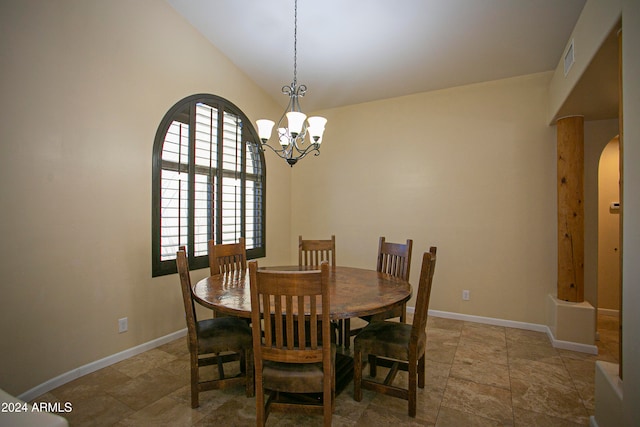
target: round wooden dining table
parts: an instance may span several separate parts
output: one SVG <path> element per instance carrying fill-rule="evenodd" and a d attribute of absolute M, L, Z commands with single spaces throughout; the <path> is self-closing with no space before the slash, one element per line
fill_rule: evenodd
<path fill-rule="evenodd" d="M 335 266 L 329 268 L 330 304 L 330 315 L 333 320 L 346 319 L 355 317 L 366 316 L 387 311 L 395 307 L 405 304 L 411 298 L 412 290 L 410 283 L 385 273 L 369 270 L 349 267 Z M 250 279 L 247 271 L 227 273 L 207 277 L 197 282 L 193 287 L 193 297 L 199 304 L 224 314 L 247 318 L 251 317 Z M 282 267 L 259 267 L 266 270 L 290 271 L 311 270 L 311 267 L 291 266 Z"/>
<path fill-rule="evenodd" d="M 348 267 L 335 266 L 329 268 L 330 304 L 330 315 L 333 320 L 346 319 L 377 314 L 405 304 L 411 298 L 412 290 L 410 283 L 385 273 L 370 270 Z M 241 272 L 233 272 L 210 276 L 198 281 L 192 288 L 194 298 L 199 304 L 223 314 L 247 318 L 251 318 L 250 276 L 248 270 Z M 336 394 L 340 393 L 349 383 L 353 376 L 353 359 L 348 355 L 336 353 Z M 281 271 L 313 270 L 313 267 L 285 266 L 283 267 L 260 267 L 263 269 Z"/>

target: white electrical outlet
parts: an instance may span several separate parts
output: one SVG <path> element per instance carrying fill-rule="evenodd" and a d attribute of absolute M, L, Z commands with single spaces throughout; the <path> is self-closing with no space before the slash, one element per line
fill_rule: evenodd
<path fill-rule="evenodd" d="M 466 301 L 469 300 L 470 300 L 470 291 L 468 290 L 463 290 L 462 293 L 462 299 Z"/>
<path fill-rule="evenodd" d="M 122 333 L 127 331 L 128 329 L 128 318 L 126 317 L 124 318 L 118 319 L 118 329 L 119 333 Z"/>

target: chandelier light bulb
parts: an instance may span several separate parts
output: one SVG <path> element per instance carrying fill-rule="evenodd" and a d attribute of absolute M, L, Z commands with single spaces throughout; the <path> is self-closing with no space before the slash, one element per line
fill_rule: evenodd
<path fill-rule="evenodd" d="M 325 127 L 327 120 L 326 118 L 317 116 L 313 116 L 308 118 L 309 128 L 308 126 L 307 132 L 309 133 L 312 143 L 320 143 Z"/>
<path fill-rule="evenodd" d="M 270 139 L 272 132 L 273 127 L 275 124 L 273 121 L 265 119 L 260 119 L 256 121 L 258 127 L 258 131 L 259 137 L 262 141 L 264 143 Z"/>
<path fill-rule="evenodd" d="M 290 141 L 290 135 L 287 128 L 278 128 L 278 130 L 279 142 L 282 147 L 286 147 L 289 145 Z"/>
<path fill-rule="evenodd" d="M 295 138 L 302 132 L 302 130 L 306 116 L 304 113 L 293 111 L 289 111 L 286 115 L 288 122 L 288 129 L 292 137 Z"/>

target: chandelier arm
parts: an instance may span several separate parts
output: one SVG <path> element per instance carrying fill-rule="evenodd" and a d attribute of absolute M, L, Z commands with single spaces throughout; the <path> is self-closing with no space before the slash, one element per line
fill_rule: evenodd
<path fill-rule="evenodd" d="M 280 157 L 285 159 L 290 157 L 291 156 L 286 154 L 291 152 L 285 148 L 279 149 L 277 149 L 266 143 L 262 143 L 261 142 L 260 147 L 264 152 L 264 147 L 267 147 Z"/>
<path fill-rule="evenodd" d="M 296 156 L 300 159 L 307 155 L 309 153 L 315 151 L 319 154 L 319 144 L 313 143 L 307 147 L 303 149 L 300 149 L 296 144 L 295 146 L 294 144 L 296 152 L 300 155 Z"/>

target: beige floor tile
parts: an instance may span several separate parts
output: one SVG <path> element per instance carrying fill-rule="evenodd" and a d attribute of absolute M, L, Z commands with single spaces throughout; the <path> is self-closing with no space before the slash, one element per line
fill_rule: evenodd
<path fill-rule="evenodd" d="M 507 346 L 503 343 L 489 342 L 485 343 L 478 341 L 461 338 L 457 347 L 454 360 L 456 362 L 469 362 L 480 361 L 504 365 L 508 365 L 508 357 Z"/>
<path fill-rule="evenodd" d="M 356 425 L 357 427 L 398 426 L 408 427 L 421 426 L 431 426 L 435 425 L 408 416 L 406 411 L 399 411 L 391 410 L 385 406 L 373 402 L 367 409 Z"/>
<path fill-rule="evenodd" d="M 556 349 L 547 344 L 541 345 L 530 343 L 514 343 L 513 341 L 509 341 L 507 345 L 508 356 L 510 360 L 517 359 L 522 359 L 530 361 L 537 361 L 550 364 L 563 365 L 560 355 Z"/>
<path fill-rule="evenodd" d="M 169 397 L 164 397 L 157 400 L 140 410 L 121 420 L 115 425 L 119 427 L 134 426 L 146 427 L 151 425 L 156 426 L 191 426 L 205 416 L 202 413 Z"/>
<path fill-rule="evenodd" d="M 564 419 L 579 424 L 588 423 L 588 413 L 576 389 L 570 385 L 566 386 L 549 383 L 544 384 L 527 382 L 526 380 L 512 378 L 511 384 L 511 388 L 513 407 L 549 415 L 555 417 Z"/>
<path fill-rule="evenodd" d="M 528 330 L 511 328 L 505 328 L 506 337 L 508 341 L 516 342 L 524 344 L 535 344 L 539 345 L 543 347 L 552 347 L 547 333 Z"/>
<path fill-rule="evenodd" d="M 425 390 L 432 392 L 438 392 L 442 393 L 446 387 L 446 384 L 450 374 L 451 364 L 445 363 L 435 362 L 431 360 L 425 360 Z"/>
<path fill-rule="evenodd" d="M 441 406 L 476 415 L 500 422 L 506 425 L 511 425 L 513 422 L 513 415 L 511 403 L 511 391 L 501 388 L 453 378 L 449 378 Z"/>
<path fill-rule="evenodd" d="M 238 426 L 254 426 L 256 422 L 256 400 L 253 398 L 247 398 L 244 394 L 227 400 L 223 403 L 212 410 L 207 412 L 203 418 L 194 425 L 201 426 L 214 426 L 218 427 L 225 426 L 233 427 Z M 272 422 L 279 417 L 274 417 Z M 218 392 L 223 390 L 214 390 Z"/>
<path fill-rule="evenodd" d="M 175 360 L 177 357 L 162 350 L 156 348 L 137 355 L 117 363 L 111 366 L 114 369 L 132 378 L 133 378 L 151 371 Z"/>
<path fill-rule="evenodd" d="M 493 345 L 499 345 L 506 346 L 506 333 L 504 327 L 470 322 L 464 322 L 464 323 L 461 333 L 461 340 L 466 340 Z"/>
<path fill-rule="evenodd" d="M 408 402 L 364 389 L 362 402 L 354 402 L 352 382 L 336 399 L 333 426 L 477 426 L 549 426 L 572 427 L 588 424 L 588 416 L 594 413 L 594 376 L 596 360 L 618 361 L 617 323 L 608 318 L 599 323 L 608 327 L 600 332 L 599 355 L 591 355 L 553 348 L 546 334 L 537 332 L 479 324 L 429 316 L 427 329 L 426 388 L 418 390 L 418 413 L 416 418 L 407 417 Z M 82 377 L 38 397 L 33 401 L 72 402 L 74 411 L 66 415 L 72 426 L 95 425 L 196 425 L 255 426 L 255 398 L 246 398 L 244 386 L 200 392 L 200 408 L 190 408 L 189 359 L 186 338 L 182 337 L 162 346 Z M 274 413 L 269 417 L 268 426 L 322 426 L 322 417 L 287 413 Z M 406 372 L 400 372 L 395 384 L 405 387 L 407 382 Z M 201 371 L 204 377 L 216 377 L 215 369 L 208 368 Z M 238 370 L 238 366 L 226 366 L 227 373 Z M 343 353 L 352 355 L 352 350 L 339 349 Z M 380 368 L 380 379 L 387 372 Z"/>
<path fill-rule="evenodd" d="M 427 334 L 426 355 L 426 359 L 437 362 L 452 364 L 458 346 L 460 333 L 459 331 L 444 329 L 435 329 L 428 329 Z"/>
<path fill-rule="evenodd" d="M 70 426 L 111 426 L 135 412 L 132 409 L 112 396 L 101 392 L 90 397 L 86 397 L 80 400 L 72 400 L 73 406 L 73 410 L 69 413 L 64 415 L 69 422 Z"/>
<path fill-rule="evenodd" d="M 439 412 L 436 424 L 436 427 L 494 427 L 511 425 L 509 423 L 489 419 L 473 414 L 468 413 L 445 407 L 442 407 Z"/>
<path fill-rule="evenodd" d="M 451 368 L 450 377 L 474 382 L 487 385 L 498 387 L 509 390 L 510 385 L 509 367 L 505 364 L 493 363 L 482 360 L 472 360 L 466 359 L 462 361 L 458 361 L 457 356 Z"/>
<path fill-rule="evenodd" d="M 576 423 L 571 421 L 541 413 L 529 411 L 515 407 L 514 412 L 515 427 L 570 427 L 577 427 L 589 425 L 588 423 L 586 424 Z"/>
<path fill-rule="evenodd" d="M 189 352 L 187 342 L 187 336 L 183 337 L 157 347 L 157 349 L 178 357 L 184 356 L 188 356 Z"/>
<path fill-rule="evenodd" d="M 51 391 L 61 401 L 67 401 L 72 402 L 92 397 L 100 393 L 104 393 L 109 389 L 113 387 L 118 387 L 131 379 L 127 376 L 109 366 L 81 377 L 75 380 L 61 386 Z"/>
<path fill-rule="evenodd" d="M 156 369 L 151 372 L 146 373 L 135 377 L 122 384 L 109 389 L 108 393 L 136 411 L 141 409 L 148 405 L 186 385 L 189 384 L 189 378 L 174 375 L 162 369 Z"/>
<path fill-rule="evenodd" d="M 446 329 L 460 332 L 465 322 L 458 320 L 438 317 L 428 316 L 428 320 L 427 327 L 428 330 L 434 329 Z"/>
<path fill-rule="evenodd" d="M 512 380 L 519 379 L 529 383 L 540 384 L 555 384 L 565 386 L 571 383 L 572 379 L 564 364 L 554 364 L 532 360 L 521 359 L 519 358 L 510 360 L 509 365 L 510 375 Z"/>
<path fill-rule="evenodd" d="M 246 397 L 245 390 L 243 387 L 232 387 L 224 389 L 204 391 L 199 393 L 199 406 L 196 410 L 206 415 L 231 400 L 236 399 L 240 400 L 245 399 L 249 400 L 253 404 L 255 399 Z M 183 406 L 191 406 L 191 392 L 190 385 L 186 385 L 169 394 L 168 396 Z"/>

